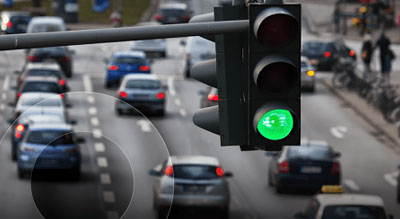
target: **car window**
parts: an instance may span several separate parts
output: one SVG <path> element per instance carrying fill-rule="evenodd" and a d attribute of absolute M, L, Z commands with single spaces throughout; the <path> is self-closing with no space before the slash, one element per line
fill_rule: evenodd
<path fill-rule="evenodd" d="M 218 177 L 215 166 L 201 165 L 174 165 L 173 168 L 174 177 L 176 178 L 185 179 L 198 180 L 217 179 Z"/>
<path fill-rule="evenodd" d="M 23 88 L 22 92 L 46 92 L 57 93 L 61 93 L 61 91 L 58 85 L 58 84 L 51 82 L 45 82 L 36 81 L 32 82 L 27 82 Z"/>
<path fill-rule="evenodd" d="M 356 219 L 386 219 L 386 217 L 385 212 L 383 208 L 378 206 L 371 206 L 343 205 L 337 205 L 335 206 L 329 206 L 325 207 L 323 212 L 322 219 L 349 219 L 347 218 Z"/>
<path fill-rule="evenodd" d="M 319 202 L 315 199 L 312 199 L 308 205 L 305 211 L 304 212 L 305 216 L 309 219 L 315 219 L 318 212 L 318 210 L 320 206 Z"/>
<path fill-rule="evenodd" d="M 59 100 L 54 98 L 43 99 L 41 98 L 27 98 L 22 100 L 21 105 L 26 106 L 47 107 L 57 107 L 61 106 L 61 104 Z"/>
<path fill-rule="evenodd" d="M 185 10 L 180 9 L 168 8 L 164 8 L 166 9 L 161 9 L 161 14 L 168 16 L 181 16 L 185 14 Z"/>
<path fill-rule="evenodd" d="M 29 22 L 31 18 L 28 16 L 12 16 L 10 19 L 11 22 L 17 24 L 17 25 L 22 24 L 27 25 Z"/>
<path fill-rule="evenodd" d="M 26 139 L 27 144 L 28 143 L 34 144 L 55 145 L 69 145 L 74 144 L 72 134 L 64 131 L 52 130 L 41 130 L 39 131 L 31 131 L 28 135 Z"/>
<path fill-rule="evenodd" d="M 54 56 L 64 56 L 66 55 L 66 51 L 65 48 L 61 47 L 48 47 L 46 48 L 42 48 L 34 49 L 33 53 L 35 57 L 36 56 L 42 57 L 45 56 L 49 56 L 47 57 Z"/>
<path fill-rule="evenodd" d="M 126 86 L 125 84 L 126 89 L 160 89 L 160 82 L 155 80 L 131 80 L 127 81 Z"/>
<path fill-rule="evenodd" d="M 287 157 L 290 159 L 302 159 L 321 160 L 331 160 L 333 156 L 332 155 L 332 151 L 329 147 L 321 146 L 303 146 L 299 147 L 289 147 L 289 149 L 287 153 Z"/>
<path fill-rule="evenodd" d="M 44 70 L 36 69 L 34 70 L 29 70 L 26 75 L 27 76 L 44 76 L 48 77 L 49 76 L 53 76 L 59 78 L 61 78 L 61 76 L 59 72 L 58 71 L 48 70 Z"/>
<path fill-rule="evenodd" d="M 53 24 L 35 24 L 33 27 L 31 32 L 33 33 L 44 32 L 63 31 L 62 30 L 61 26 Z"/>
<path fill-rule="evenodd" d="M 143 58 L 137 57 L 130 57 L 124 56 L 126 57 L 114 57 L 116 56 L 112 57 L 111 62 L 121 64 L 141 64 L 145 63 L 145 60 Z"/>
<path fill-rule="evenodd" d="M 320 42 L 307 42 L 303 44 L 303 52 L 306 54 L 317 55 L 321 55 L 323 54 L 325 50 L 324 49 L 324 43 Z"/>

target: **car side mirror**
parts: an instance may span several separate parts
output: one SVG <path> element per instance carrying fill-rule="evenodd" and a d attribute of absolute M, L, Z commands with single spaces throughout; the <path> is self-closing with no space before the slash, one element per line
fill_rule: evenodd
<path fill-rule="evenodd" d="M 233 177 L 233 173 L 228 171 L 224 173 L 224 177 Z"/>
<path fill-rule="evenodd" d="M 81 137 L 77 137 L 76 139 L 76 143 L 81 144 L 86 142 L 85 138 Z"/>
<path fill-rule="evenodd" d="M 157 171 L 153 169 L 149 170 L 148 174 L 151 176 L 160 176 L 160 173 Z"/>
<path fill-rule="evenodd" d="M 12 124 L 13 124 L 15 120 L 11 118 L 7 120 L 7 123 L 11 125 Z"/>
<path fill-rule="evenodd" d="M 334 152 L 333 154 L 334 158 L 338 158 L 341 157 L 341 153 L 339 152 Z"/>
<path fill-rule="evenodd" d="M 180 43 L 181 46 L 186 46 L 186 41 L 185 40 L 181 40 Z"/>
<path fill-rule="evenodd" d="M 294 216 L 295 219 L 308 219 L 306 215 L 302 212 L 297 212 Z"/>

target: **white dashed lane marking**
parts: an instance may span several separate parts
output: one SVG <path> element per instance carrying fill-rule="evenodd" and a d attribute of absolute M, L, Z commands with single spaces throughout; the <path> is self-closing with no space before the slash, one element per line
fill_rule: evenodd
<path fill-rule="evenodd" d="M 100 177 L 101 184 L 106 185 L 110 185 L 111 183 L 111 178 L 109 174 L 107 173 L 102 173 L 101 172 Z"/>
<path fill-rule="evenodd" d="M 101 142 L 96 142 L 94 145 L 95 151 L 99 153 L 101 153 L 105 152 L 105 145 Z"/>
<path fill-rule="evenodd" d="M 150 122 L 144 119 L 141 119 L 136 122 L 136 123 L 139 127 L 140 125 L 141 130 L 144 132 L 151 132 L 151 126 Z"/>
<path fill-rule="evenodd" d="M 335 126 L 337 127 L 332 127 L 330 130 L 331 134 L 335 137 L 340 139 L 344 138 L 345 134 L 347 131 L 348 130 L 347 127 L 341 126 Z"/>
<path fill-rule="evenodd" d="M 7 94 L 6 93 L 2 93 L 2 100 L 5 101 L 7 97 Z"/>
<path fill-rule="evenodd" d="M 384 178 L 391 186 L 396 187 L 397 185 L 398 172 L 392 172 L 394 173 L 389 173 L 384 175 Z"/>
<path fill-rule="evenodd" d="M 10 79 L 9 75 L 6 75 L 4 81 L 3 86 L 3 90 L 6 91 L 9 89 L 9 85 Z"/>
<path fill-rule="evenodd" d="M 90 76 L 86 74 L 84 75 L 83 76 L 83 82 L 84 88 L 86 92 L 93 92 L 93 89 L 90 77 Z"/>
<path fill-rule="evenodd" d="M 97 113 L 97 109 L 95 107 L 91 107 L 88 109 L 88 113 L 91 115 L 96 115 Z"/>
<path fill-rule="evenodd" d="M 87 100 L 90 104 L 94 104 L 95 102 L 95 98 L 93 96 L 89 96 L 88 95 Z"/>
<path fill-rule="evenodd" d="M 103 191 L 103 198 L 106 203 L 114 203 L 115 201 L 115 197 L 114 192 L 110 191 Z"/>
<path fill-rule="evenodd" d="M 102 137 L 102 133 L 100 129 L 93 129 L 92 132 L 94 138 L 101 138 Z"/>
<path fill-rule="evenodd" d="M 176 92 L 174 86 L 174 77 L 171 76 L 167 78 L 169 79 L 167 80 L 169 92 L 171 95 L 172 96 L 174 97 L 176 94 Z"/>
<path fill-rule="evenodd" d="M 351 190 L 354 191 L 360 191 L 360 187 L 357 185 L 355 181 L 349 179 L 345 179 L 344 181 L 343 179 L 343 184 Z"/>
<path fill-rule="evenodd" d="M 179 111 L 179 112 L 183 118 L 184 117 L 186 116 L 186 111 L 185 110 L 181 108 Z"/>
<path fill-rule="evenodd" d="M 99 126 L 99 119 L 97 117 L 93 117 L 92 116 L 91 121 L 92 126 Z"/>
<path fill-rule="evenodd" d="M 174 101 L 177 106 L 181 106 L 181 101 L 179 99 L 175 99 L 175 101 Z"/>
<path fill-rule="evenodd" d="M 97 165 L 102 168 L 107 168 L 108 166 L 108 161 L 106 157 L 97 157 Z"/>

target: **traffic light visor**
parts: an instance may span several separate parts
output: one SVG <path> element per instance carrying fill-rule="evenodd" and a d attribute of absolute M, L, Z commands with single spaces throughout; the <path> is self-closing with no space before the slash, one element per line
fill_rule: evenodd
<path fill-rule="evenodd" d="M 263 10 L 257 17 L 254 24 L 254 33 L 258 40 L 263 44 L 275 46 L 279 46 L 283 44 L 287 43 L 295 38 L 297 34 L 299 28 L 299 24 L 295 17 L 291 13 L 284 9 L 279 7 L 274 7 Z"/>
<path fill-rule="evenodd" d="M 290 111 L 285 109 L 274 109 L 263 114 L 257 122 L 257 130 L 259 134 L 260 134 L 265 138 L 271 140 L 280 140 L 286 137 L 290 134 L 293 129 L 294 125 L 294 120 L 292 115 Z"/>

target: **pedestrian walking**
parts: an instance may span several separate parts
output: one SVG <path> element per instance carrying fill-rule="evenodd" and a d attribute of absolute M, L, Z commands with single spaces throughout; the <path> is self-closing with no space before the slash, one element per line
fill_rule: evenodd
<path fill-rule="evenodd" d="M 370 34 L 366 34 L 364 37 L 364 38 L 361 51 L 361 56 L 364 63 L 365 68 L 364 75 L 365 75 L 371 72 L 370 66 L 373 49 L 372 38 Z"/>
<path fill-rule="evenodd" d="M 392 50 L 391 52 L 390 46 L 391 42 L 389 38 L 386 36 L 384 32 L 383 31 L 375 46 L 376 47 L 374 48 L 379 47 L 380 51 L 380 62 L 382 77 L 387 83 L 390 83 L 390 79 L 391 63 L 394 58 L 394 54 Z"/>

